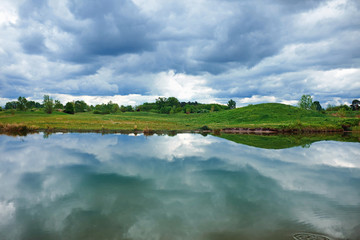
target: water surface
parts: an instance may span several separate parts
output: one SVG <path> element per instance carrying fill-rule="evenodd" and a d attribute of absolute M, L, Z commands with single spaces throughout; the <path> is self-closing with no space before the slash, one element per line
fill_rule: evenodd
<path fill-rule="evenodd" d="M 54 134 L 45 139 L 43 133 L 24 137 L 12 137 L 0 135 L 0 239 L 293 239 L 293 234 L 303 232 L 322 234 L 334 239 L 360 239 L 360 144 L 355 142 L 321 141 L 306 145 L 281 149 L 258 148 L 216 137 L 191 134 L 179 134 L 175 136 L 147 136 L 84 134 Z"/>

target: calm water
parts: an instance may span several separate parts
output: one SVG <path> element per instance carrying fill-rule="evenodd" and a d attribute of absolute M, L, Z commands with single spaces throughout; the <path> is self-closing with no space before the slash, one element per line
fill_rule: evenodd
<path fill-rule="evenodd" d="M 189 134 L 179 134 L 175 136 L 144 136 L 81 134 L 54 134 L 45 139 L 42 133 L 25 137 L 12 137 L 0 135 L 0 239 L 211 239 L 293 239 L 293 233 L 307 232 L 325 235 L 334 239 L 360 239 L 360 143 L 327 141 L 317 142 L 305 147 L 295 147 L 284 149 L 267 149 L 239 144 L 218 137 Z"/>

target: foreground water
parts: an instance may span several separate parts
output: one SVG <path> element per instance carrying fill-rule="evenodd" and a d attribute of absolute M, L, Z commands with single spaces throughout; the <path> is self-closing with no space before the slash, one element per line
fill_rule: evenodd
<path fill-rule="evenodd" d="M 294 233 L 313 233 L 325 235 L 332 239 L 360 239 L 360 143 L 321 141 L 310 145 L 280 149 L 267 149 L 235 143 L 218 137 L 189 134 L 179 134 L 175 136 L 147 136 L 74 134 L 56 134 L 46 138 L 41 134 L 19 137 L 0 136 L 0 239 L 286 239 L 293 239 Z"/>

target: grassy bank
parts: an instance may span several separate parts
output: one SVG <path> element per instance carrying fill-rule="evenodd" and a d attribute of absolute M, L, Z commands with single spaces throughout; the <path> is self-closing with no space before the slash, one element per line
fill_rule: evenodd
<path fill-rule="evenodd" d="M 211 129 L 240 128 L 248 128 L 252 129 L 261 128 L 267 128 L 282 131 L 332 131 L 353 130 L 360 130 L 359 125 L 360 119 L 355 117 L 349 118 L 342 118 L 334 116 L 322 114 L 314 111 L 310 111 L 283 104 L 270 103 L 264 104 L 253 105 L 237 109 L 210 113 L 188 114 L 181 113 L 173 114 L 161 114 L 146 112 L 130 112 L 101 115 L 90 113 L 78 113 L 73 115 L 60 112 L 55 112 L 52 114 L 47 114 L 40 111 L 36 112 L 0 112 L 0 122 L 3 126 L 11 124 L 19 124 L 36 129 L 47 130 L 92 131 L 106 130 L 115 131 L 141 131 L 162 130 L 169 131 L 173 130 L 182 131 L 199 129 L 205 126 Z"/>

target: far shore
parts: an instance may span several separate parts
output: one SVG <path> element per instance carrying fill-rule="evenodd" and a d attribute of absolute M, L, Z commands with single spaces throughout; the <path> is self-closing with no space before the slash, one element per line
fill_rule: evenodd
<path fill-rule="evenodd" d="M 68 114 L 63 112 L 55 112 L 48 114 L 42 111 L 4 111 L 0 112 L 0 133 L 13 133 L 20 132 L 27 133 L 43 131 L 44 132 L 87 132 L 110 133 L 141 133 L 148 134 L 168 132 L 203 133 L 210 133 L 214 134 L 227 133 L 281 134 L 286 133 L 296 134 L 301 133 L 360 132 L 360 118 L 355 113 L 347 117 L 340 117 L 315 111 L 302 109 L 288 105 L 272 103 L 249 106 L 235 109 L 216 112 L 187 114 L 183 113 L 166 114 L 147 112 L 124 112 L 108 114 L 95 114 L 92 112 L 84 112 L 72 114 Z"/>

